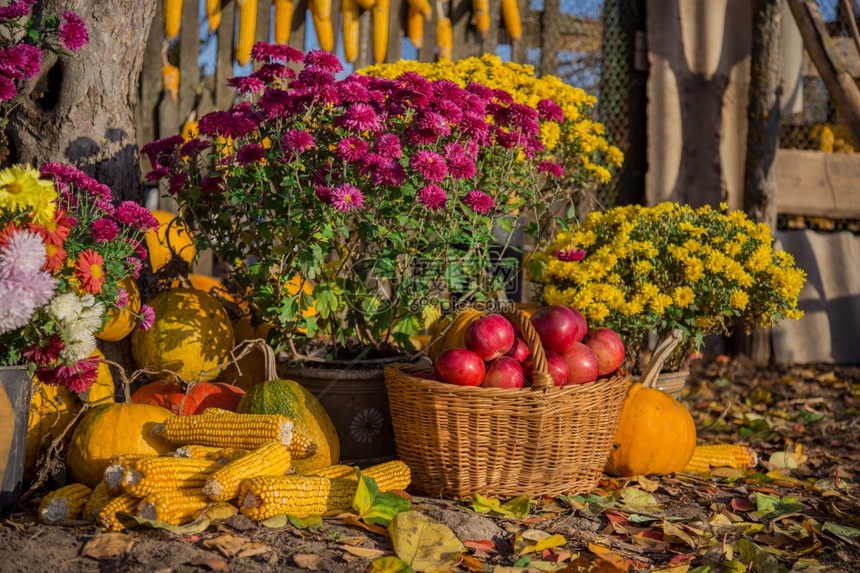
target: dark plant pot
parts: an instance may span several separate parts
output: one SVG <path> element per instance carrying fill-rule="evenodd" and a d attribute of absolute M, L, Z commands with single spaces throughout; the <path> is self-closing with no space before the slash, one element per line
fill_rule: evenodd
<path fill-rule="evenodd" d="M 341 452 L 341 463 L 365 467 L 397 458 L 383 369 L 383 364 L 403 361 L 402 357 L 389 359 L 355 362 L 327 362 L 312 366 L 287 366 L 282 368 L 282 378 L 294 380 L 306 388 L 317 398 L 331 418 L 339 436 Z"/>
<path fill-rule="evenodd" d="M 28 375 L 27 366 L 0 366 L 0 479 L 0 510 L 16 503 L 21 492 L 26 445 L 29 412 L 32 388 L 32 378 Z"/>

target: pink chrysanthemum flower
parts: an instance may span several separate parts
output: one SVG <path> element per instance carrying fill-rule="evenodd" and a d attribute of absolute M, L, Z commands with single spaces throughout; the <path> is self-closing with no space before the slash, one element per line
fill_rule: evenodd
<path fill-rule="evenodd" d="M 0 8 L 0 23 L 20 18 L 28 14 L 31 8 L 36 2 L 36 0 L 19 0 L 11 2 L 6 6 Z"/>
<path fill-rule="evenodd" d="M 487 194 L 478 190 L 472 190 L 464 197 L 464 201 L 468 207 L 477 213 L 482 214 L 486 214 L 492 211 L 495 206 L 495 200 Z"/>
<path fill-rule="evenodd" d="M 232 87 L 239 93 L 245 95 L 251 93 L 262 93 L 265 88 L 265 81 L 259 77 L 251 75 L 252 76 L 239 76 L 227 79 L 228 86 Z"/>
<path fill-rule="evenodd" d="M 445 207 L 447 202 L 447 196 L 443 189 L 437 185 L 433 184 L 429 184 L 421 189 L 417 195 L 417 201 L 430 210 L 437 210 Z"/>
<path fill-rule="evenodd" d="M 17 93 L 17 89 L 13 80 L 5 76 L 0 76 L 0 101 L 9 101 L 16 97 Z"/>
<path fill-rule="evenodd" d="M 106 242 L 113 241 L 118 235 L 120 231 L 119 227 L 113 220 L 101 218 L 95 221 L 91 227 L 91 235 L 98 242 Z"/>
<path fill-rule="evenodd" d="M 41 69 L 41 65 L 43 54 L 41 50 L 35 46 L 27 44 L 19 44 L 0 50 L 0 73 L 13 79 L 18 80 L 27 80 L 31 79 L 37 75 Z"/>
<path fill-rule="evenodd" d="M 194 138 L 187 141 L 180 147 L 179 154 L 184 157 L 193 155 L 201 152 L 210 147 L 210 143 L 204 140 L 198 138 Z"/>
<path fill-rule="evenodd" d="M 331 205 L 333 200 L 333 195 L 332 188 L 328 186 L 324 185 L 319 185 L 315 190 L 315 194 L 319 200 L 323 203 L 327 205 Z"/>
<path fill-rule="evenodd" d="M 391 186 L 395 187 L 400 185 L 406 180 L 406 173 L 403 167 L 398 160 L 392 160 L 380 158 L 372 163 L 371 181 L 374 185 L 383 186 Z"/>
<path fill-rule="evenodd" d="M 142 304 L 140 308 L 138 322 L 136 326 L 139 330 L 146 331 L 150 329 L 154 325 L 155 316 L 154 309 L 150 306 L 146 304 Z"/>
<path fill-rule="evenodd" d="M 541 161 L 537 167 L 538 171 L 546 174 L 556 178 L 561 178 L 563 175 L 563 167 L 560 165 L 551 161 Z"/>
<path fill-rule="evenodd" d="M 423 111 L 418 114 L 416 122 L 419 128 L 421 129 L 430 131 L 440 136 L 445 136 L 451 133 L 450 127 L 446 119 L 442 114 L 430 111 Z"/>
<path fill-rule="evenodd" d="M 11 235 L 0 250 L 0 280 L 7 279 L 23 280 L 39 272 L 45 261 L 46 253 L 44 241 L 38 233 L 23 229 Z"/>
<path fill-rule="evenodd" d="M 278 44 L 273 44 L 265 42 L 256 42 L 252 48 L 251 57 L 255 60 L 261 62 L 287 61 L 300 62 L 304 59 L 302 52 L 290 46 Z"/>
<path fill-rule="evenodd" d="M 50 364 L 59 358 L 65 346 L 62 337 L 58 335 L 52 335 L 42 339 L 26 348 L 23 353 L 25 358 L 30 362 L 36 364 Z"/>
<path fill-rule="evenodd" d="M 128 266 L 129 277 L 130 276 L 134 279 L 139 278 L 142 267 L 142 262 L 140 258 L 134 257 L 128 257 L 125 259 Z"/>
<path fill-rule="evenodd" d="M 66 21 L 60 26 L 58 36 L 60 40 L 67 49 L 76 52 L 89 42 L 89 38 L 85 22 L 75 13 L 68 11 L 63 11 L 62 16 Z"/>
<path fill-rule="evenodd" d="M 343 66 L 337 56 L 323 50 L 312 50 L 305 55 L 304 62 L 306 67 L 318 68 L 325 71 L 333 73 L 337 73 L 343 70 Z"/>
<path fill-rule="evenodd" d="M 241 113 L 236 113 L 235 107 L 233 111 L 217 111 L 211 112 L 203 116 L 198 123 L 198 128 L 200 133 L 211 137 L 216 136 L 235 138 L 242 137 L 256 130 L 258 126 L 258 122 L 253 119 L 249 114 Z"/>
<path fill-rule="evenodd" d="M 541 99 L 537 105 L 537 110 L 541 119 L 545 120 L 558 122 L 560 123 L 564 121 L 564 114 L 562 108 L 557 103 L 550 99 Z"/>
<path fill-rule="evenodd" d="M 379 129 L 381 125 L 380 120 L 375 111 L 370 105 L 362 103 L 356 103 L 348 108 L 346 112 L 340 117 L 339 123 L 349 130 L 360 132 L 367 131 L 375 131 Z"/>
<path fill-rule="evenodd" d="M 332 194 L 331 205 L 340 212 L 347 212 L 363 208 L 364 204 L 364 197 L 360 190 L 351 184 L 342 184 L 332 190 Z"/>
<path fill-rule="evenodd" d="M 402 152 L 400 139 L 396 134 L 390 133 L 380 135 L 376 140 L 375 145 L 376 154 L 377 153 L 382 157 L 388 159 L 400 159 Z"/>
<path fill-rule="evenodd" d="M 438 182 L 444 178 L 447 173 L 447 168 L 444 158 L 440 155 L 434 152 L 426 150 L 421 150 L 414 153 L 410 159 L 410 165 L 414 171 L 418 172 L 430 181 Z"/>
<path fill-rule="evenodd" d="M 259 144 L 253 143 L 243 146 L 236 154 L 236 160 L 239 164 L 244 166 L 259 162 L 265 155 L 265 149 Z"/>
<path fill-rule="evenodd" d="M 97 378 L 97 371 L 100 360 L 99 357 L 91 357 L 79 361 L 73 365 L 67 365 L 63 364 L 52 368 L 44 367 L 36 369 L 36 375 L 40 381 L 50 385 L 63 386 L 76 393 L 87 391 Z"/>
<path fill-rule="evenodd" d="M 272 63 L 264 65 L 258 70 L 249 76 L 260 80 L 266 84 L 271 84 L 281 78 L 291 79 L 295 77 L 295 72 L 282 64 Z"/>
<path fill-rule="evenodd" d="M 122 288 L 118 288 L 118 296 L 115 305 L 117 309 L 122 309 L 126 307 L 128 303 L 129 297 L 129 292 Z"/>
<path fill-rule="evenodd" d="M 335 153 L 338 158 L 349 163 L 355 163 L 363 160 L 366 156 L 370 145 L 364 140 L 356 136 L 350 136 L 340 140 L 336 145 Z"/>
<path fill-rule="evenodd" d="M 576 250 L 572 248 L 561 250 L 555 250 L 554 255 L 561 261 L 569 262 L 574 261 L 579 261 L 583 259 L 586 254 L 586 250 Z"/>
<path fill-rule="evenodd" d="M 298 129 L 294 129 L 286 132 L 282 138 L 282 145 L 285 151 L 298 155 L 316 146 L 313 136 L 307 131 Z"/>

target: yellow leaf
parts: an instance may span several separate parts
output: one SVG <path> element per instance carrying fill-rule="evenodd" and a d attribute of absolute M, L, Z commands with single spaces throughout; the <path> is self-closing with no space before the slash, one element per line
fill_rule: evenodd
<path fill-rule="evenodd" d="M 375 559 L 379 557 L 384 556 L 386 552 L 382 550 L 373 548 L 367 548 L 348 545 L 341 545 L 340 548 L 356 556 L 366 558 Z"/>
<path fill-rule="evenodd" d="M 532 529 L 516 535 L 514 539 L 514 549 L 517 554 L 524 555 L 533 552 L 541 552 L 545 549 L 562 546 L 566 543 L 565 538 L 559 534 L 551 535 L 544 531 Z"/>
<path fill-rule="evenodd" d="M 402 560 L 395 556 L 384 556 L 373 561 L 366 570 L 365 573 L 415 573 L 415 570 Z"/>
<path fill-rule="evenodd" d="M 770 457 L 768 463 L 776 469 L 783 469 L 781 468 L 794 469 L 799 467 L 809 458 L 805 455 L 798 452 L 787 452 L 781 451 L 779 452 L 774 452 Z"/>
<path fill-rule="evenodd" d="M 456 565 L 466 548 L 450 528 L 415 511 L 407 511 L 396 514 L 387 528 L 397 556 L 418 571 L 446 571 Z"/>

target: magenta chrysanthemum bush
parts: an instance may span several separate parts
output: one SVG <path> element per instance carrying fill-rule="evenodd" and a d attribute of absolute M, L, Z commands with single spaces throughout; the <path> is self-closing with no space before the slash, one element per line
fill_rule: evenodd
<path fill-rule="evenodd" d="M 269 339 L 291 349 L 321 330 L 342 347 L 355 338 L 365 344 L 410 347 L 409 337 L 418 331 L 422 310 L 447 300 L 452 291 L 468 299 L 496 296 L 513 273 L 496 271 L 517 265 L 509 249 L 500 260 L 491 256 L 496 234 L 519 231 L 521 212 L 538 216 L 525 230 L 539 240 L 551 221 L 550 204 L 560 195 L 555 164 L 538 166 L 538 157 L 545 158 L 538 116 L 556 117 L 560 110 L 545 102 L 538 110 L 516 103 L 508 92 L 475 84 L 462 87 L 448 80 L 431 81 L 411 71 L 391 80 L 354 74 L 336 81 L 341 65 L 331 53 L 311 52 L 303 57 L 304 67 L 296 76 L 283 65 L 302 58 L 285 47 L 259 43 L 252 49 L 252 56 L 272 69 L 229 81 L 246 99 L 231 110 L 217 110 L 199 119 L 199 137 L 184 143 L 177 137 L 152 142 L 143 148 L 154 168 L 150 178 L 162 181 L 163 189 L 176 196 L 184 213 L 200 230 L 241 289 L 249 289 L 249 303 L 257 318 L 275 326 Z M 313 297 L 284 285 L 290 279 L 313 284 Z"/>

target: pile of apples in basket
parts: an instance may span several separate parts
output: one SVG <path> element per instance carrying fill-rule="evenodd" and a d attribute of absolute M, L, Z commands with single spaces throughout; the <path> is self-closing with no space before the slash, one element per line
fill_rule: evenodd
<path fill-rule="evenodd" d="M 420 377 L 463 386 L 477 386 L 497 388 L 521 388 L 531 383 L 532 363 L 529 347 L 517 327 L 501 314 L 488 314 L 471 323 L 466 329 L 464 338 L 465 348 L 454 348 L 443 351 L 436 358 L 433 372 L 416 374 Z M 538 334 L 547 357 L 549 373 L 557 386 L 588 383 L 612 374 L 621 366 L 625 355 L 624 343 L 615 331 L 605 327 L 589 329 L 586 320 L 577 309 L 561 305 L 540 308 L 530 316 L 530 322 Z"/>

